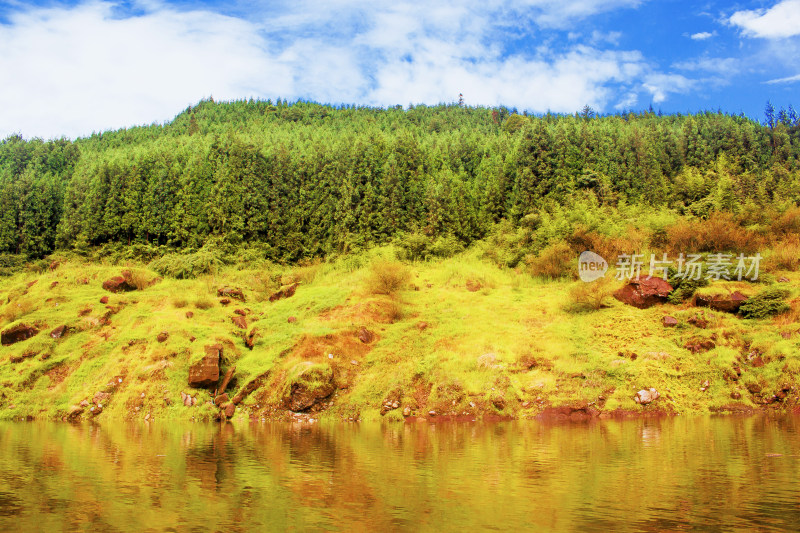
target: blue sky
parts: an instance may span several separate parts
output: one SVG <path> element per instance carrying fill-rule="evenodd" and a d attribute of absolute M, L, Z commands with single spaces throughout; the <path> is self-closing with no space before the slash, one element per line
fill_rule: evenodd
<path fill-rule="evenodd" d="M 768 98 L 777 107 L 800 106 L 800 0 L 772 0 L 760 2 L 707 2 L 624 0 L 473 0 L 425 2 L 369 0 L 290 1 L 234 0 L 219 3 L 205 0 L 49 1 L 0 0 L 0 139 L 12 133 L 46 138 L 87 136 L 93 132 L 169 120 L 186 107 L 212 95 L 217 100 L 268 98 L 381 106 L 454 102 L 462 92 L 467 105 L 506 106 L 537 113 L 577 111 L 586 104 L 603 113 L 652 107 L 667 113 L 720 109 L 761 119 Z"/>

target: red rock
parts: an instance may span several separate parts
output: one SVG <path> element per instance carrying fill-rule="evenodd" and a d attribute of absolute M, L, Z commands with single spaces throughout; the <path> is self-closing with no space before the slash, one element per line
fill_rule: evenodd
<path fill-rule="evenodd" d="M 253 328 L 249 333 L 244 336 L 245 343 L 248 348 L 252 350 L 253 349 L 257 334 L 257 329 Z"/>
<path fill-rule="evenodd" d="M 157 337 L 157 342 L 162 343 L 169 339 L 169 333 L 164 331 L 164 332 L 159 333 Z"/>
<path fill-rule="evenodd" d="M 290 285 L 282 286 L 278 291 L 274 293 L 268 298 L 271 303 L 280 299 L 292 297 L 295 293 L 299 283 L 294 283 Z"/>
<path fill-rule="evenodd" d="M 706 318 L 704 314 L 696 314 L 689 318 L 687 322 L 699 328 L 704 329 L 708 327 L 709 322 L 707 318 Z"/>
<path fill-rule="evenodd" d="M 216 406 L 220 406 L 225 403 L 229 402 L 229 398 L 227 394 L 225 393 L 224 393 L 219 395 L 214 399 L 214 403 Z"/>
<path fill-rule="evenodd" d="M 55 288 L 60 283 L 57 281 L 55 281 L 51 283 L 50 288 L 51 290 Z"/>
<path fill-rule="evenodd" d="M 187 319 L 189 319 L 193 318 L 194 315 L 192 311 L 187 311 L 185 315 Z"/>
<path fill-rule="evenodd" d="M 228 403 L 223 405 L 222 408 L 224 411 L 224 413 L 227 418 L 231 418 L 234 414 L 236 409 L 236 405 L 231 402 Z"/>
<path fill-rule="evenodd" d="M 236 309 L 235 308 L 234 313 L 241 316 L 246 316 L 247 314 L 247 312 L 245 310 L 241 309 Z"/>
<path fill-rule="evenodd" d="M 226 306 L 229 304 L 230 304 L 231 300 L 228 298 L 221 298 L 219 301 L 221 305 Z"/>
<path fill-rule="evenodd" d="M 240 288 L 235 288 L 225 287 L 217 290 L 218 297 L 224 297 L 236 299 L 240 301 L 245 302 L 246 300 L 245 296 Z"/>
<path fill-rule="evenodd" d="M 64 325 L 54 328 L 50 333 L 50 337 L 55 339 L 59 339 L 63 337 L 66 333 L 68 328 Z"/>
<path fill-rule="evenodd" d="M 289 316 L 287 320 L 288 323 L 295 323 L 297 319 L 293 316 Z"/>
<path fill-rule="evenodd" d="M 711 339 L 697 338 L 692 338 L 683 346 L 693 353 L 698 353 L 708 351 L 716 347 L 715 343 Z"/>
<path fill-rule="evenodd" d="M 189 340 L 190 342 L 194 342 L 196 341 L 196 337 L 192 335 L 189 336 Z"/>
<path fill-rule="evenodd" d="M 200 361 L 189 367 L 188 385 L 197 388 L 215 386 L 219 379 L 219 363 L 222 346 L 218 344 L 204 347 L 205 355 Z"/>
<path fill-rule="evenodd" d="M 107 280 L 102 284 L 102 288 L 109 291 L 113 293 L 133 291 L 136 290 L 136 287 L 128 283 L 125 277 L 121 276 L 116 276 Z"/>
<path fill-rule="evenodd" d="M 362 326 L 357 332 L 357 336 L 362 343 L 367 344 L 373 341 L 374 337 L 374 334 Z"/>
<path fill-rule="evenodd" d="M 18 324 L 18 325 L 8 329 L 0 333 L 0 344 L 7 346 L 29 339 L 39 333 L 39 331 L 37 327 L 24 324 Z"/>
<path fill-rule="evenodd" d="M 668 327 L 674 327 L 678 325 L 678 320 L 674 317 L 670 316 L 666 316 L 662 317 L 662 322 L 663 326 Z"/>
<path fill-rule="evenodd" d="M 110 397 L 110 394 L 105 392 L 99 391 L 94 396 L 92 400 L 93 403 L 97 405 L 102 403 Z"/>
<path fill-rule="evenodd" d="M 737 400 L 741 399 L 742 396 L 740 392 L 736 391 L 732 391 L 734 392 L 731 392 L 730 396 L 732 399 Z"/>
<path fill-rule="evenodd" d="M 232 317 L 232 321 L 238 328 L 247 330 L 248 325 L 247 327 L 247 322 L 245 317 L 237 315 L 237 316 Z"/>
<path fill-rule="evenodd" d="M 423 321 L 419 322 L 418 322 L 416 326 L 418 330 L 423 331 L 429 327 L 428 323 Z"/>
<path fill-rule="evenodd" d="M 100 303 L 103 304 L 108 304 L 109 300 L 109 297 L 107 296 L 103 296 L 102 298 L 101 296 Z"/>
<path fill-rule="evenodd" d="M 627 285 L 616 291 L 613 295 L 616 299 L 624 303 L 641 309 L 645 309 L 666 302 L 667 297 L 672 290 L 672 286 L 662 278 L 654 277 L 648 279 L 643 277 L 638 280 L 631 280 Z"/>
<path fill-rule="evenodd" d="M 736 291 L 727 296 L 721 295 L 705 295 L 696 294 L 693 299 L 693 305 L 700 307 L 708 307 L 715 310 L 732 313 L 738 312 L 739 308 L 748 298 L 747 296 L 738 291 Z"/>

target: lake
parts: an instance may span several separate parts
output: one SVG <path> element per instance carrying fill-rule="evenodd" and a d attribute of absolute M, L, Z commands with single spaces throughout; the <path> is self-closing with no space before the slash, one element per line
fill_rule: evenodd
<path fill-rule="evenodd" d="M 800 524 L 800 417 L 749 416 L 608 420 L 585 423 L 503 422 L 379 424 L 371 423 L 291 424 L 287 423 L 215 424 L 171 422 L 76 425 L 53 422 L 0 423 L 0 526 L 17 531 L 214 531 L 313 530 L 354 531 L 455 531 L 502 530 L 570 531 L 797 530 Z"/>

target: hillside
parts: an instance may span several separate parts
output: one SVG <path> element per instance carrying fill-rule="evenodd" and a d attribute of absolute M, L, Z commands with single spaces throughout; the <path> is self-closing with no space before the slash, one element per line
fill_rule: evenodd
<path fill-rule="evenodd" d="M 34 337 L 2 348 L 0 411 L 2 418 L 211 419 L 226 413 L 234 418 L 401 419 L 408 417 L 578 417 L 794 409 L 800 402 L 798 395 L 800 307 L 793 299 L 790 310 L 774 318 L 751 319 L 682 302 L 639 309 L 607 297 L 622 281 L 590 286 L 601 293 L 601 305 L 580 305 L 593 300 L 581 296 L 589 285 L 569 279 L 547 281 L 488 262 L 478 247 L 449 259 L 407 264 L 394 261 L 395 248 L 385 248 L 335 261 L 295 267 L 240 263 L 189 280 L 163 279 L 142 264 L 125 266 L 60 259 L 44 272 L 22 272 L 2 281 L 3 332 L 23 323 L 40 331 Z M 190 386 L 190 369 L 216 346 L 221 354 L 218 374 L 206 383 Z M 765 284 L 722 281 L 700 290 L 726 294 L 735 289 L 751 296 L 763 290 Z M 130 283 L 129 292 L 109 292 L 102 284 L 118 275 Z M 636 392 L 653 387 L 661 396 L 647 405 L 635 403 Z M 210 403 L 229 369 L 235 369 L 218 408 Z M 788 274 L 791 296 L 797 298 L 797 274 Z M 666 315 L 676 318 L 676 328 L 663 325 Z"/>

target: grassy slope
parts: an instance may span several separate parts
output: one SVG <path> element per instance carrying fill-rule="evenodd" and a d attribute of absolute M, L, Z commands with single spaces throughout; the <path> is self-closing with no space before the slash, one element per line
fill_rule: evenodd
<path fill-rule="evenodd" d="M 612 300 L 610 307 L 589 313 L 570 313 L 571 288 L 582 282 L 543 282 L 518 271 L 498 269 L 469 252 L 453 259 L 410 265 L 412 286 L 389 297 L 368 291 L 369 264 L 363 259 L 284 270 L 227 270 L 195 280 L 162 280 L 140 291 L 112 295 L 100 287 L 103 281 L 121 272 L 121 266 L 67 262 L 45 273 L 22 273 L 0 282 L 0 329 L 18 323 L 41 324 L 41 332 L 31 339 L 0 349 L 0 418 L 61 417 L 83 400 L 90 401 L 99 390 L 112 393 L 103 403 L 102 418 L 210 418 L 218 411 L 205 403 L 211 394 L 187 387 L 188 365 L 202 356 L 205 344 L 221 343 L 224 347 L 223 371 L 235 363 L 235 378 L 228 390 L 231 395 L 262 374 L 261 386 L 240 405 L 235 416 L 286 416 L 280 397 L 301 361 L 332 365 L 338 389 L 329 407 L 315 417 L 378 419 L 384 399 L 398 399 L 400 406 L 383 416 L 399 421 L 406 406 L 415 414 L 536 416 L 549 406 L 597 407 L 607 412 L 618 409 L 636 411 L 706 412 L 732 403 L 731 392 L 742 393 L 741 406 L 761 405 L 761 399 L 747 391 L 747 385 L 760 384 L 767 399 L 785 384 L 795 385 L 800 368 L 796 311 L 770 320 L 748 320 L 705 310 L 710 326 L 702 330 L 685 322 L 698 311 L 687 304 L 639 310 Z M 254 348 L 249 351 L 231 318 L 235 308 L 248 309 L 248 320 L 258 331 Z M 302 282 L 292 298 L 268 302 L 272 288 L 265 280 L 282 274 L 284 280 Z M 220 306 L 215 290 L 225 286 L 241 286 L 249 300 Z M 715 338 L 716 349 L 694 355 L 682 346 L 692 337 Z M 663 396 L 648 407 L 638 406 L 633 399 L 637 389 L 655 387 Z M 60 340 L 51 339 L 49 331 L 62 323 L 75 329 Z M 356 336 L 362 326 L 377 335 L 375 340 L 365 345 Z M 681 321 L 677 328 L 663 328 L 660 318 L 669 313 Z M 198 396 L 198 406 L 186 407 L 181 401 L 181 391 Z M 747 363 L 747 354 L 757 351 L 766 363 L 762 368 Z M 738 360 L 743 375 L 737 382 L 725 378 Z M 781 408 L 798 403 L 794 389 L 786 400 L 769 408 Z M 102 316 L 110 310 L 99 299 L 108 295 L 112 313 L 105 325 Z M 759 287 L 728 283 L 752 295 Z M 160 332 L 170 333 L 165 343 L 155 340 Z M 139 267 L 138 273 L 155 278 L 155 274 Z M 791 288 L 800 280 L 790 272 Z"/>

